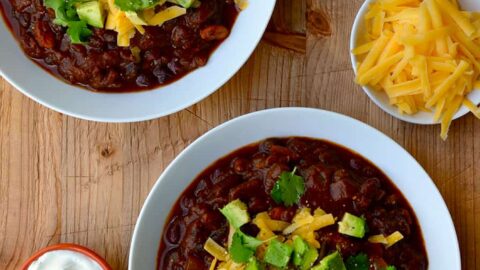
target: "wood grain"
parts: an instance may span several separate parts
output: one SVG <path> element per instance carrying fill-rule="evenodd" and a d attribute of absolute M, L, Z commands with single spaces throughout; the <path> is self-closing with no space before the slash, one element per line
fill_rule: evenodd
<path fill-rule="evenodd" d="M 411 125 L 394 119 L 376 107 L 354 83 L 348 52 L 349 31 L 355 14 L 362 2 L 358 0 L 279 0 L 267 34 L 247 63 L 224 87 L 203 101 L 174 115 L 151 121 L 129 124 L 107 124 L 84 121 L 65 116 L 45 108 L 25 97 L 0 78 L 0 269 L 16 269 L 32 253 L 42 247 L 59 242 L 74 242 L 90 247 L 106 258 L 114 269 L 126 269 L 131 235 L 140 209 L 150 189 L 166 165 L 189 144 L 203 133 L 217 125 L 242 114 L 267 108 L 291 106 L 303 106 L 326 109 L 352 116 L 373 126 L 391 137 L 414 155 L 432 177 L 442 193 L 455 221 L 461 246 L 464 269 L 480 269 L 476 261 L 480 254 L 480 123 L 469 115 L 458 120 L 453 124 L 448 141 L 443 143 L 439 137 L 439 127 Z"/>

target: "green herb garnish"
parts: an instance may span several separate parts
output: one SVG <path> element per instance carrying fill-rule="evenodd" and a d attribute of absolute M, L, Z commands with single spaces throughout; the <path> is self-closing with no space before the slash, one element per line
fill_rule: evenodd
<path fill-rule="evenodd" d="M 229 250 L 229 253 L 233 261 L 237 263 L 247 263 L 251 259 L 255 252 L 257 247 L 261 245 L 263 242 L 253 237 L 249 236 L 245 234 L 238 229 L 234 234 L 232 238 L 232 243 Z"/>
<path fill-rule="evenodd" d="M 62 26 L 67 28 L 67 34 L 73 44 L 80 44 L 86 42 L 93 32 L 88 28 L 86 23 L 80 20 L 76 11 L 74 4 L 79 1 L 75 1 L 52 0 L 45 0 L 44 5 L 48 8 L 54 9 L 55 15 L 54 23 Z"/>
<path fill-rule="evenodd" d="M 347 269 L 350 270 L 369 270 L 369 260 L 367 255 L 363 253 L 360 253 L 355 256 L 351 256 L 347 259 L 345 264 Z M 388 269 L 386 270 L 390 270 L 392 269 Z"/>
<path fill-rule="evenodd" d="M 86 42 L 90 36 L 91 36 L 92 32 L 87 26 L 87 24 L 83 21 L 73 21 L 68 23 L 68 26 L 67 33 L 69 36 L 72 43 L 76 44 L 80 44 Z"/>
<path fill-rule="evenodd" d="M 275 184 L 271 192 L 271 196 L 276 203 L 282 203 L 288 207 L 293 205 L 298 204 L 301 197 L 305 192 L 305 185 L 304 180 L 301 176 L 295 175 L 296 168 L 291 172 L 284 172 L 280 175 L 279 179 Z"/>

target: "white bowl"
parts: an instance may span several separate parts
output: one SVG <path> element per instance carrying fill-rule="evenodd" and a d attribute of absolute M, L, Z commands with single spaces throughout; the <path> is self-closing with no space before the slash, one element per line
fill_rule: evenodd
<path fill-rule="evenodd" d="M 397 107 L 390 104 L 387 95 L 383 92 L 376 91 L 370 87 L 366 86 L 362 86 L 363 89 L 372 101 L 383 110 L 394 117 L 410 123 L 423 124 L 438 124 L 439 122 L 434 121 L 433 118 L 434 113 L 421 111 L 413 115 L 401 114 L 398 112 Z M 358 60 L 356 56 L 351 53 L 352 50 L 362 44 L 362 38 L 366 31 L 364 16 L 367 12 L 370 4 L 376 2 L 376 0 L 366 0 L 357 13 L 352 29 L 350 39 L 350 51 L 351 61 L 355 74 L 357 73 L 357 66 Z M 479 11 L 480 9 L 480 1 L 476 0 L 463 0 L 465 8 L 473 8 L 475 5 Z M 462 106 L 452 119 L 456 119 L 463 116 L 469 112 L 468 107 Z M 468 97 L 476 103 L 480 102 L 480 91 L 472 91 Z"/>
<path fill-rule="evenodd" d="M 134 93 L 114 94 L 90 92 L 68 84 L 56 78 L 35 64 L 24 54 L 16 40 L 5 24 L 4 20 L 0 18 L 0 38 L 2 45 L 0 52 L 0 75 L 26 95 L 36 101 L 56 111 L 83 119 L 106 122 L 131 122 L 152 119 L 173 113 L 192 105 L 206 97 L 219 88 L 236 73 L 251 55 L 261 38 L 272 14 L 276 0 L 250 1 L 248 8 L 240 12 L 229 37 L 219 46 L 211 56 L 206 66 L 195 70 L 181 79 L 169 85 L 153 90 Z"/>
<path fill-rule="evenodd" d="M 460 253 L 455 230 L 448 210 L 437 188 L 424 170 L 409 153 L 391 139 L 368 125 L 348 117 L 332 112 L 303 108 L 282 108 L 262 111 L 245 115 L 225 123 L 208 132 L 189 146 L 168 166 L 154 186 L 143 207 L 134 231 L 129 258 L 129 270 L 150 270 L 155 269 L 161 236 L 169 212 L 180 195 L 196 176 L 216 160 L 245 145 L 270 137 L 303 136 L 324 139 L 342 145 L 359 153 L 379 167 L 396 185 L 409 201 L 415 212 L 422 229 L 429 260 L 429 269 L 436 269 L 461 270 Z"/>

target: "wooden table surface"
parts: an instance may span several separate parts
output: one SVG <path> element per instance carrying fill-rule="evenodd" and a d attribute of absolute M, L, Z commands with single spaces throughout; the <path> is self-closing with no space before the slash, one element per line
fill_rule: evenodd
<path fill-rule="evenodd" d="M 413 125 L 394 119 L 374 105 L 354 82 L 348 51 L 349 32 L 356 12 L 361 4 L 362 0 L 278 0 L 276 11 L 265 37 L 244 67 L 221 89 L 203 101 L 174 115 L 151 121 L 129 124 L 109 124 L 89 122 L 62 115 L 39 105 L 21 94 L 0 78 L 0 269 L 16 269 L 33 252 L 45 246 L 61 242 L 73 242 L 90 247 L 106 258 L 114 269 L 126 269 L 131 235 L 141 207 L 149 191 L 167 164 L 188 145 L 206 131 L 230 119 L 249 112 L 275 107 L 302 106 L 331 110 L 357 118 L 382 131 L 408 150 L 430 174 L 443 195 L 455 222 L 461 247 L 464 270 L 480 269 L 476 261 L 480 254 L 480 122 L 470 115 L 454 122 L 447 141 L 443 142 L 439 136 L 439 127 Z"/>

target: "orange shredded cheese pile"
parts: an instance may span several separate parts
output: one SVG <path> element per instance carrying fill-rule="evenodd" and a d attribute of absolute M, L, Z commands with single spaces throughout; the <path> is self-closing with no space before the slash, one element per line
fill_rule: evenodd
<path fill-rule="evenodd" d="M 480 118 L 480 109 L 468 99 L 467 95 L 480 85 L 480 13 L 461 11 L 456 0 L 379 0 L 370 5 L 365 17 L 367 32 L 361 45 L 351 52 L 361 60 L 357 68 L 356 82 L 361 85 L 369 86 L 376 90 L 385 92 L 391 104 L 397 107 L 400 113 L 412 115 L 420 111 L 434 111 L 434 120 L 441 122 L 441 138 L 445 140 L 453 117 L 463 104 L 476 116 Z"/>

